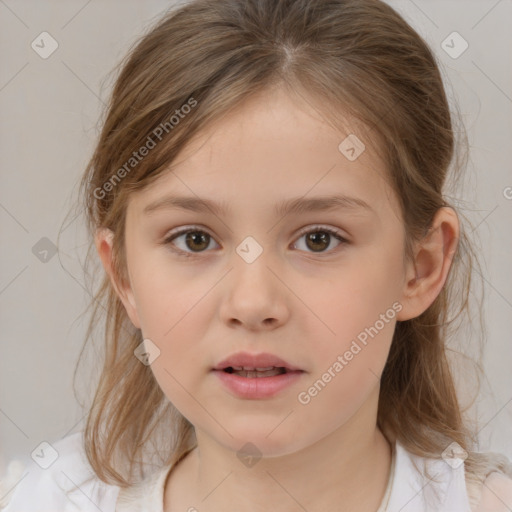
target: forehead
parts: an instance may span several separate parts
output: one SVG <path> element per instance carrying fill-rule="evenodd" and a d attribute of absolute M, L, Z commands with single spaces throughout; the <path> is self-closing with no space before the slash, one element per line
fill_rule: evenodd
<path fill-rule="evenodd" d="M 382 212 L 386 208 L 396 209 L 397 205 L 387 181 L 387 172 L 384 163 L 375 152 L 376 140 L 368 140 L 367 132 L 356 134 L 348 132 L 351 123 L 347 120 L 345 131 L 330 124 L 309 102 L 290 95 L 282 89 L 258 94 L 221 117 L 193 137 L 163 174 L 148 187 L 137 193 L 133 206 L 141 210 L 167 193 L 215 199 L 224 204 L 225 209 L 243 207 L 280 209 L 275 205 L 291 198 L 321 196 L 335 194 L 359 198 Z M 359 154 L 352 160 L 346 156 L 354 155 L 346 151 L 352 147 Z"/>

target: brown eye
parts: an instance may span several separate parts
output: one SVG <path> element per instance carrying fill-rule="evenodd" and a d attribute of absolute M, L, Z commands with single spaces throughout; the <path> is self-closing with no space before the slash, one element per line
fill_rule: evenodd
<path fill-rule="evenodd" d="M 338 245 L 346 244 L 350 243 L 346 239 L 341 236 L 338 231 L 330 228 L 321 227 L 317 227 L 313 229 L 303 230 L 300 237 L 305 239 L 306 252 L 322 253 L 326 252 L 334 238 L 338 241 Z"/>
<path fill-rule="evenodd" d="M 171 246 L 171 250 L 181 256 L 190 257 L 207 251 L 210 246 L 210 242 L 214 241 L 210 234 L 201 229 L 195 228 L 188 228 L 172 234 L 164 240 L 163 244 Z M 330 228 L 318 226 L 301 232 L 299 239 L 305 238 L 305 248 L 298 248 L 306 252 L 322 254 L 333 250 L 331 246 L 333 241 L 338 241 L 336 246 L 349 244 L 348 240 L 341 236 L 337 230 Z M 296 243 L 295 247 L 300 244 Z"/>
<path fill-rule="evenodd" d="M 172 248 L 174 252 L 182 253 L 186 256 L 190 256 L 196 253 L 204 252 L 210 246 L 210 242 L 214 240 L 207 232 L 197 229 L 184 229 L 167 237 L 164 241 L 164 245 L 176 246 L 176 249 Z M 176 243 L 177 240 L 180 243 Z"/>
<path fill-rule="evenodd" d="M 329 245 L 331 235 L 325 232 L 313 232 L 315 233 L 310 233 L 306 235 L 306 243 L 309 248 L 316 252 L 325 250 Z"/>
<path fill-rule="evenodd" d="M 210 237 L 207 233 L 196 231 L 186 233 L 185 242 L 187 247 L 193 250 L 197 250 L 201 251 L 207 248 L 209 244 Z"/>

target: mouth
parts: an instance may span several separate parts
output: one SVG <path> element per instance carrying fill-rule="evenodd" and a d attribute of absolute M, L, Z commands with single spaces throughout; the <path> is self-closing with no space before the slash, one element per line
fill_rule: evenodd
<path fill-rule="evenodd" d="M 248 378 L 260 378 L 271 377 L 287 373 L 289 373 L 288 369 L 284 367 L 276 367 L 256 368 L 234 367 L 229 367 L 222 369 L 225 373 L 239 375 L 237 376 Z"/>
<path fill-rule="evenodd" d="M 253 354 L 246 352 L 240 352 L 233 354 L 217 364 L 212 370 L 219 371 L 247 378 L 259 378 L 272 377 L 289 373 L 300 373 L 304 371 L 296 366 L 272 354 L 267 353 Z"/>
<path fill-rule="evenodd" d="M 269 399 L 276 397 L 286 389 L 296 384 L 305 371 L 287 363 L 277 357 L 268 355 L 250 356 L 246 354 L 238 354 L 221 363 L 212 369 L 213 373 L 220 381 L 228 392 L 238 399 L 253 400 Z"/>

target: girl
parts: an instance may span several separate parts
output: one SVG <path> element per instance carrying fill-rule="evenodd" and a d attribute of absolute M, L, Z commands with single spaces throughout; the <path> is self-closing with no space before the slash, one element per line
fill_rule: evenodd
<path fill-rule="evenodd" d="M 99 142 L 81 184 L 90 231 L 105 271 L 87 336 L 98 322 L 105 299 L 105 362 L 84 431 L 51 446 L 59 456 L 46 470 L 33 468 L 14 492 L 7 511 L 60 510 L 200 512 L 278 510 L 283 512 L 333 510 L 366 512 L 505 511 L 512 507 L 512 469 L 504 456 L 475 452 L 475 434 L 464 422 L 446 354 L 451 311 L 462 300 L 457 316 L 466 308 L 471 274 L 461 271 L 465 256 L 471 263 L 471 247 L 453 207 L 446 201 L 443 189 L 451 164 L 459 168 L 450 112 L 436 60 L 425 42 L 392 8 L 378 0 L 194 0 L 171 11 L 129 54 L 115 85 Z"/>

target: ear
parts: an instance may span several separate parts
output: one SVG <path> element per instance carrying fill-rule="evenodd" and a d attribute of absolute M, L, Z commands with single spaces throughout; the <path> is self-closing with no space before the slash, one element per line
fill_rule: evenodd
<path fill-rule="evenodd" d="M 125 284 L 118 282 L 113 269 L 112 251 L 114 235 L 110 229 L 105 228 L 101 228 L 96 232 L 95 239 L 95 245 L 103 266 L 108 275 L 116 293 L 122 302 L 132 323 L 139 329 L 141 328 L 134 297 L 130 284 Z"/>
<path fill-rule="evenodd" d="M 421 315 L 434 301 L 442 289 L 448 276 L 452 261 L 458 245 L 459 237 L 459 221 L 456 213 L 451 207 L 441 207 L 435 216 L 430 229 L 426 236 L 416 244 L 414 251 L 414 261 L 408 261 L 406 265 L 405 282 L 401 302 L 403 307 L 397 316 L 398 321 L 407 320 Z"/>

